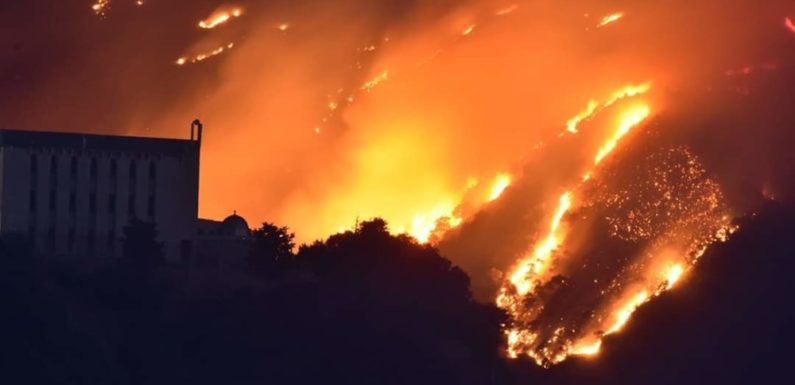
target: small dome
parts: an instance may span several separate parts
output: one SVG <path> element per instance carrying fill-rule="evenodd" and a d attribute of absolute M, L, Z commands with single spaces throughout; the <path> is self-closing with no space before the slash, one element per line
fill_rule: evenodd
<path fill-rule="evenodd" d="M 225 235 L 232 236 L 240 238 L 245 238 L 249 236 L 250 229 L 246 220 L 235 212 L 231 215 L 224 219 L 220 227 L 220 233 Z"/>

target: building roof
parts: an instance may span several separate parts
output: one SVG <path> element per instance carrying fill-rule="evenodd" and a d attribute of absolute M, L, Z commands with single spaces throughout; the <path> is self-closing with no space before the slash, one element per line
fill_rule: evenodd
<path fill-rule="evenodd" d="M 104 151 L 133 152 L 153 153 L 167 155 L 178 155 L 197 150 L 200 142 L 186 139 L 172 139 L 126 136 L 105 135 L 35 131 L 28 131 L 0 129 L 0 147 L 37 148 L 69 149 L 83 151 L 89 150 Z"/>

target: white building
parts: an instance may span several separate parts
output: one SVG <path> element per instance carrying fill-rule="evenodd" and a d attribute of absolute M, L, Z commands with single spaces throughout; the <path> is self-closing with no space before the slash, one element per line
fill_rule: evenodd
<path fill-rule="evenodd" d="M 198 207 L 199 161 L 201 138 L 201 124 L 196 120 L 192 126 L 190 140 L 165 139 L 30 131 L 0 130 L 0 235 L 23 235 L 30 238 L 36 255 L 51 257 L 120 257 L 123 228 L 133 217 L 156 223 L 167 261 L 174 262 L 189 259 L 194 253 Z"/>

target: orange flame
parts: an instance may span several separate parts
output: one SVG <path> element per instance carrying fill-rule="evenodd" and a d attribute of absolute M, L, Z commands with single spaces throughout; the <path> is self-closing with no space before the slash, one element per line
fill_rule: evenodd
<path fill-rule="evenodd" d="M 217 27 L 226 23 L 233 18 L 239 17 L 243 15 L 243 9 L 239 7 L 236 7 L 231 9 L 220 9 L 216 11 L 208 17 L 198 23 L 198 26 L 203 29 L 212 29 Z"/>
<path fill-rule="evenodd" d="M 615 22 L 623 18 L 624 14 L 619 12 L 620 13 L 616 13 L 603 17 L 599 24 L 598 23 L 597 28 L 603 27 L 610 24 Z"/>

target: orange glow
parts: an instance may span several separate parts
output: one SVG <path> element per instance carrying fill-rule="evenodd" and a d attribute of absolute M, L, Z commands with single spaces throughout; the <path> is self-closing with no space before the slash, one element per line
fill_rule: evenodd
<path fill-rule="evenodd" d="M 243 15 L 243 9 L 239 7 L 234 7 L 236 8 L 226 9 L 222 8 L 217 10 L 212 14 L 205 19 L 199 22 L 198 26 L 203 29 L 212 29 L 217 27 L 226 23 L 233 18 L 239 17 Z"/>
<path fill-rule="evenodd" d="M 462 35 L 465 36 L 469 35 L 475 30 L 476 26 L 475 24 L 468 26 L 463 32 L 462 30 Z"/>
<path fill-rule="evenodd" d="M 201 53 L 191 57 L 185 56 L 179 58 L 175 61 L 175 65 L 182 66 L 188 63 L 194 64 L 201 62 L 210 58 L 221 54 L 228 50 L 232 49 L 234 47 L 234 43 L 229 43 L 229 44 L 216 48 L 209 52 Z"/>
<path fill-rule="evenodd" d="M 791 18 L 787 17 L 785 19 L 785 25 L 791 32 L 795 33 L 795 23 Z"/>
<path fill-rule="evenodd" d="M 380 84 L 388 79 L 389 75 L 389 71 L 384 71 L 376 76 L 362 85 L 361 89 L 367 91 L 371 91 Z"/>
<path fill-rule="evenodd" d="M 495 179 L 492 185 L 489 196 L 488 201 L 493 201 L 499 198 L 502 194 L 506 188 L 510 186 L 512 182 L 512 178 L 510 174 L 506 173 L 500 173 Z"/>
<path fill-rule="evenodd" d="M 567 121 L 566 126 L 568 132 L 573 134 L 578 132 L 578 124 L 591 118 L 600 111 L 611 106 L 616 103 L 626 98 L 629 98 L 647 93 L 651 88 L 651 82 L 635 85 L 631 84 L 613 92 L 609 97 L 602 102 L 592 99 L 588 103 L 587 107 L 582 111 Z"/>
<path fill-rule="evenodd" d="M 583 356 L 593 356 L 598 355 L 601 349 L 602 341 L 598 339 L 597 341 L 587 344 L 578 345 L 572 349 L 570 353 L 574 355 Z"/>
<path fill-rule="evenodd" d="M 495 13 L 496 16 L 503 16 L 511 14 L 519 8 L 518 4 L 513 4 L 509 6 L 498 10 Z"/>
<path fill-rule="evenodd" d="M 602 160 L 614 150 L 619 142 L 625 135 L 629 133 L 631 129 L 645 120 L 650 115 L 650 108 L 645 105 L 638 105 L 624 113 L 618 128 L 611 138 L 600 148 L 595 159 L 595 164 L 599 164 Z"/>
<path fill-rule="evenodd" d="M 615 13 L 610 15 L 609 15 L 602 18 L 600 22 L 597 26 L 597 28 L 606 26 L 619 20 L 625 15 L 622 13 Z"/>
<path fill-rule="evenodd" d="M 104 15 L 109 8 L 110 2 L 110 0 L 97 0 L 92 4 L 91 8 L 96 15 L 100 16 L 104 16 Z"/>
<path fill-rule="evenodd" d="M 684 267 L 680 264 L 675 264 L 665 273 L 666 290 L 670 290 L 681 278 L 684 273 Z"/>
<path fill-rule="evenodd" d="M 516 269 L 511 275 L 510 279 L 516 290 L 519 295 L 526 295 L 534 289 L 534 278 L 543 272 L 550 261 L 552 254 L 559 246 L 562 241 L 562 235 L 559 228 L 563 217 L 570 208 L 572 203 L 572 199 L 571 192 L 567 191 L 561 195 L 556 211 L 552 217 L 548 232 L 544 239 L 537 243 L 530 256 L 525 256 Z"/>
<path fill-rule="evenodd" d="M 637 308 L 649 300 L 649 293 L 644 290 L 635 295 L 624 305 L 617 310 L 614 314 L 615 319 L 613 324 L 605 331 L 605 335 L 613 334 L 621 331 Z"/>

